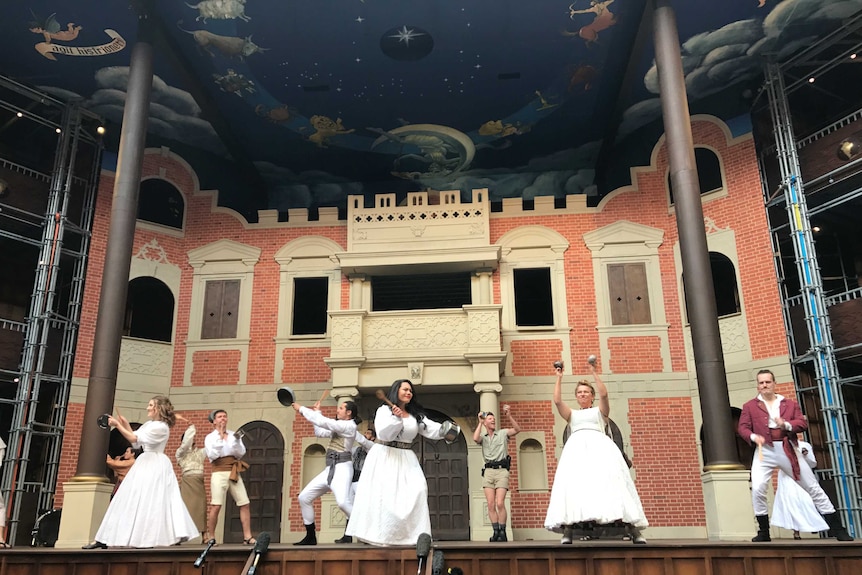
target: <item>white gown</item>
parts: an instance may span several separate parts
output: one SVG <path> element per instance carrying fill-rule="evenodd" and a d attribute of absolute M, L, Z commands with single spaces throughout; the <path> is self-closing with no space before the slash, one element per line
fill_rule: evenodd
<path fill-rule="evenodd" d="M 797 531 L 814 533 L 830 529 L 828 525 L 817 510 L 811 497 L 793 478 L 779 469 L 777 485 L 771 520 L 771 525 Z M 799 461 L 799 465 L 807 465 L 813 468 L 817 465 L 811 445 L 801 441 L 796 451 Z M 799 451 L 803 445 L 807 447 L 808 453 L 807 457 L 802 457 Z"/>
<path fill-rule="evenodd" d="M 368 543 L 379 545 L 416 545 L 419 535 L 423 533 L 431 533 L 430 515 L 427 498 L 427 482 L 417 457 L 411 449 L 405 449 L 378 444 L 368 452 L 356 490 L 356 495 L 351 516 L 345 533 Z M 436 440 L 443 439 L 442 425 L 425 417 L 420 427 L 414 417 L 401 418 L 392 415 L 389 407 L 385 405 L 377 409 L 375 420 L 375 429 L 379 441 L 396 441 L 410 443 L 419 435 Z"/>
<path fill-rule="evenodd" d="M 144 452 L 138 456 L 120 485 L 110 504 L 94 539 L 109 546 L 143 548 L 172 545 L 200 537 L 199 532 L 182 499 L 173 466 L 164 452 L 169 436 L 169 426 L 163 421 L 148 421 L 135 431 L 138 440 L 132 447 L 143 447 Z"/>
<path fill-rule="evenodd" d="M 556 471 L 545 521 L 545 528 L 561 533 L 563 526 L 589 521 L 599 524 L 609 524 L 618 520 L 641 529 L 648 525 L 643 509 L 628 468 L 618 447 L 604 431 L 604 420 L 599 409 L 594 407 L 586 409 L 572 409 L 570 419 L 571 435 L 564 446 Z"/>

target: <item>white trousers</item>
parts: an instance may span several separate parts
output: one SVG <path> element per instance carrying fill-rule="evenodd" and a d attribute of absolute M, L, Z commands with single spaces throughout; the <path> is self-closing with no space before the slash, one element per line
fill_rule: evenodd
<path fill-rule="evenodd" d="M 310 525 L 315 523 L 315 515 L 313 505 L 313 501 L 331 490 L 338 506 L 349 519 L 353 506 L 353 501 L 350 494 L 353 472 L 353 466 L 352 461 L 344 461 L 336 464 L 331 484 L 326 484 L 329 473 L 329 467 L 327 467 L 307 484 L 299 494 L 298 498 L 304 524 Z"/>
<path fill-rule="evenodd" d="M 768 515 L 767 498 L 767 489 L 775 469 L 780 469 L 792 478 L 793 474 L 790 461 L 781 442 L 776 442 L 771 446 L 766 444 L 755 451 L 751 469 L 752 501 L 755 515 Z M 818 512 L 823 515 L 835 512 L 834 507 L 826 494 L 820 486 L 813 471 L 803 460 L 800 464 L 800 479 L 795 482 L 811 497 Z"/>

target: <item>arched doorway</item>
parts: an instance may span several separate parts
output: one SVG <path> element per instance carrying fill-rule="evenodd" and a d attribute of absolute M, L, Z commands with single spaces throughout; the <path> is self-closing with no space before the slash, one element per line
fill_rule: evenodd
<path fill-rule="evenodd" d="M 428 484 L 428 500 L 433 540 L 470 540 L 469 520 L 469 499 L 466 439 L 462 433 L 454 443 L 448 444 L 444 441 L 432 441 L 420 436 L 421 441 L 414 442 L 413 448 L 423 468 Z M 451 419 L 443 413 L 428 409 L 426 411 L 431 419 L 442 422 Z"/>
<path fill-rule="evenodd" d="M 242 476 L 250 499 L 251 531 L 255 536 L 262 531 L 270 532 L 272 542 L 280 542 L 282 497 L 284 477 L 284 439 L 279 430 L 271 424 L 263 421 L 255 421 L 240 427 L 245 434 L 243 441 L 248 449 L 244 459 L 251 465 Z M 239 543 L 244 539 L 239 516 L 239 510 L 229 495 L 226 502 L 224 539 L 225 543 Z"/>

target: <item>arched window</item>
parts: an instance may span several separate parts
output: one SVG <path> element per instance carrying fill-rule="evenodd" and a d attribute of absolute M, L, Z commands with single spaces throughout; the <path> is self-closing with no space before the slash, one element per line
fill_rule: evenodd
<path fill-rule="evenodd" d="M 719 318 L 736 314 L 741 312 L 739 293 L 736 278 L 735 267 L 732 261 L 723 254 L 718 252 L 709 252 L 710 263 L 717 314 Z M 683 285 L 685 288 L 685 278 L 683 274 Z M 686 308 L 685 316 L 688 317 Z"/>
<path fill-rule="evenodd" d="M 124 324 L 124 336 L 167 342 L 172 341 L 172 335 L 174 311 L 174 297 L 168 286 L 154 277 L 138 277 L 129 282 Z"/>
<path fill-rule="evenodd" d="M 698 175 L 698 182 L 701 195 L 716 191 L 722 189 L 724 186 L 719 158 L 716 153 L 707 148 L 699 147 L 695 147 L 695 158 Z M 668 173 L 667 185 L 668 187 L 670 204 L 674 205 L 674 197 L 670 174 Z"/>
<path fill-rule="evenodd" d="M 140 183 L 139 192 L 137 219 L 177 229 L 183 229 L 184 209 L 184 198 L 177 188 L 167 181 L 159 178 L 145 179 Z"/>
<path fill-rule="evenodd" d="M 518 481 L 519 491 L 540 491 L 548 489 L 547 466 L 544 447 L 537 439 L 529 438 L 520 442 L 518 449 Z"/>
<path fill-rule="evenodd" d="M 323 446 L 315 443 L 308 446 L 305 450 L 303 456 L 302 479 L 302 487 L 304 487 L 316 476 L 325 469 L 325 450 Z"/>

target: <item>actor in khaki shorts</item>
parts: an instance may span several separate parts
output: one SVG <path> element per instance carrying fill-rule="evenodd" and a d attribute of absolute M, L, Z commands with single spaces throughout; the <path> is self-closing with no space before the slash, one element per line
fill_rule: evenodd
<path fill-rule="evenodd" d="M 493 542 L 498 541 L 507 541 L 506 529 L 507 515 L 505 505 L 505 500 L 509 485 L 509 476 L 510 458 L 507 445 L 509 437 L 514 436 L 520 431 L 520 427 L 510 413 L 509 406 L 504 404 L 503 412 L 511 421 L 511 427 L 497 431 L 495 415 L 490 412 L 482 412 L 478 413 L 479 421 L 473 435 L 473 440 L 482 447 L 482 451 L 485 464 L 483 471 L 483 488 L 486 498 L 489 517 L 492 523 L 494 534 L 489 540 Z M 483 426 L 487 433 L 481 434 Z"/>

